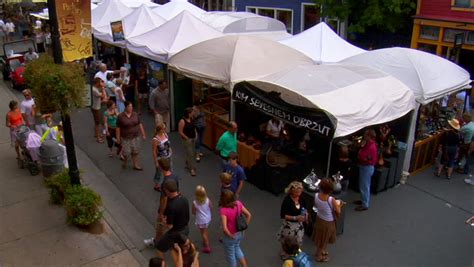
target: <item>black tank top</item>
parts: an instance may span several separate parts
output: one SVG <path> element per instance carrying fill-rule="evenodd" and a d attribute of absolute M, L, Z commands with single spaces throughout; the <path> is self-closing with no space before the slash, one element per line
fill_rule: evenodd
<path fill-rule="evenodd" d="M 183 119 L 185 123 L 183 130 L 183 132 L 187 137 L 193 139 L 191 138 L 196 138 L 196 131 L 195 124 L 191 121 L 192 122 L 188 122 L 184 117 Z"/>

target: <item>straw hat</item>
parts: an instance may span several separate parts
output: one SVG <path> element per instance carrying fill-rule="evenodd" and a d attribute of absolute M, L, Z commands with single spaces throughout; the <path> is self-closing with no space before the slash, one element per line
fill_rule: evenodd
<path fill-rule="evenodd" d="M 456 130 L 459 130 L 460 128 L 460 124 L 458 120 L 456 119 L 451 119 L 453 120 L 449 120 L 448 122 L 451 127 Z"/>

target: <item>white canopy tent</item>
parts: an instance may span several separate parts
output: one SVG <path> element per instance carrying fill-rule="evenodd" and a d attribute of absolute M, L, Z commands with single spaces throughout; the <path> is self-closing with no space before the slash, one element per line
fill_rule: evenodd
<path fill-rule="evenodd" d="M 142 5 L 123 18 L 122 22 L 125 39 L 132 38 L 154 29 L 166 22 L 165 20 L 155 13 L 146 5 Z M 102 41 L 122 47 L 125 47 L 125 41 L 120 41 L 114 42 L 113 39 L 110 24 L 108 24 L 94 29 L 94 37 Z"/>
<path fill-rule="evenodd" d="M 110 22 L 118 21 L 122 19 L 133 11 L 133 9 L 127 6 L 120 1 L 112 0 L 103 0 L 97 7 L 92 10 L 92 27 L 94 30 L 103 26 L 107 25 L 110 27 Z"/>
<path fill-rule="evenodd" d="M 152 8 L 152 9 L 160 6 L 161 5 L 157 4 L 150 0 L 119 0 L 127 6 L 133 8 L 138 8 L 142 5 L 146 5 L 147 7 Z"/>
<path fill-rule="evenodd" d="M 317 64 L 326 63 L 333 63 L 338 62 L 346 58 L 363 53 L 366 51 L 349 43 L 338 35 L 325 23 L 321 22 L 313 27 L 287 39 L 281 40 L 279 42 L 300 51 L 313 59 Z"/>
<path fill-rule="evenodd" d="M 214 12 L 207 12 L 202 14 L 199 18 L 207 24 L 225 34 L 238 34 L 255 35 L 264 38 L 274 40 L 280 40 L 285 39 L 291 36 L 286 30 L 286 26 L 281 22 L 273 18 L 262 16 L 248 12 L 225 12 L 218 11 Z"/>
<path fill-rule="evenodd" d="M 261 16 L 253 13 L 247 12 L 225 12 L 218 11 L 214 12 L 207 12 L 202 14 L 199 18 L 206 23 L 211 26 L 215 28 L 223 33 L 231 33 L 254 32 L 263 31 L 261 32 L 274 31 L 286 31 L 286 26 L 281 22 L 275 19 L 268 17 Z"/>
<path fill-rule="evenodd" d="M 414 49 L 404 48 L 387 48 L 370 51 L 347 59 L 341 63 L 358 64 L 373 67 L 391 75 L 398 79 L 409 87 L 413 91 L 416 101 L 421 105 L 426 104 L 445 95 L 450 94 L 465 88 L 469 88 L 470 80 L 469 73 L 457 65 L 445 59 L 435 55 Z M 407 142 L 407 152 L 403 166 L 404 176 L 408 176 L 412 152 L 415 141 L 416 122 L 418 108 L 411 120 L 410 131 Z"/>
<path fill-rule="evenodd" d="M 228 35 L 199 43 L 185 49 L 171 58 L 169 61 L 170 68 L 186 76 L 199 80 L 216 87 L 225 87 L 231 90 L 235 83 L 248 79 L 253 79 L 267 75 L 274 72 L 291 69 L 298 65 L 314 65 L 313 61 L 302 53 L 273 41 L 253 36 L 235 35 Z"/>
<path fill-rule="evenodd" d="M 155 8 L 152 10 L 155 12 L 159 15 L 167 20 L 169 20 L 176 16 L 180 13 L 185 10 L 189 12 L 195 16 L 198 17 L 207 11 L 203 10 L 196 6 L 190 3 L 186 0 L 171 0 L 171 1 L 165 4 Z"/>
<path fill-rule="evenodd" d="M 127 40 L 127 49 L 131 52 L 164 63 L 168 62 L 169 57 L 188 47 L 200 42 L 222 36 L 220 32 L 206 24 L 187 11 L 183 11 L 178 15 L 173 18 L 159 27 L 155 29 L 134 37 Z"/>
<path fill-rule="evenodd" d="M 266 92 L 274 91 L 280 93 L 280 97 L 289 104 L 302 107 L 322 109 L 335 118 L 337 122 L 334 137 L 335 138 L 349 135 L 365 127 L 392 121 L 405 115 L 415 108 L 416 103 L 412 91 L 405 85 L 394 77 L 369 67 L 356 65 L 340 64 L 332 65 L 313 65 L 299 66 L 255 79 L 245 79 L 249 83 Z"/>
<path fill-rule="evenodd" d="M 440 97 L 468 87 L 471 81 L 469 73 L 465 70 L 452 62 L 439 56 L 414 49 L 395 47 L 375 50 L 351 57 L 341 62 L 368 66 L 382 71 L 395 77 L 407 85 L 413 92 L 417 101 L 421 104 L 426 104 Z"/>

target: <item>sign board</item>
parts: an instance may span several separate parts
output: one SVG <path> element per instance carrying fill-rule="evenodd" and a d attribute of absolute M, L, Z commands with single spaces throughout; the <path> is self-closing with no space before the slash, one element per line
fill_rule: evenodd
<path fill-rule="evenodd" d="M 113 40 L 114 42 L 121 41 L 125 40 L 124 34 L 122 21 L 116 21 L 110 23 Z"/>
<path fill-rule="evenodd" d="M 59 30 L 60 34 L 61 46 L 63 54 L 63 58 L 65 62 L 70 62 L 90 57 L 92 56 L 92 39 L 91 16 L 91 4 L 90 0 L 51 0 L 56 2 L 56 7 Z"/>
<path fill-rule="evenodd" d="M 277 92 L 265 92 L 246 82 L 240 82 L 233 89 L 232 100 L 242 103 L 268 115 L 275 117 L 287 123 L 310 131 L 331 139 L 333 138 L 335 131 L 336 123 L 336 119 L 329 115 L 323 110 L 315 108 L 309 108 L 292 105 L 282 100 Z"/>

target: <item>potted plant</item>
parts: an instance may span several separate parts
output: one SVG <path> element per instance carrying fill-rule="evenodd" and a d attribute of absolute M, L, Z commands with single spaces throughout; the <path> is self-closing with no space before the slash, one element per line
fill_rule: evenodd
<path fill-rule="evenodd" d="M 67 189 L 67 188 L 71 186 L 70 177 L 67 169 L 55 174 L 50 177 L 45 179 L 44 182 L 46 186 L 50 189 L 50 198 L 52 203 L 55 204 L 60 204 L 64 203 L 65 193 Z"/>
<path fill-rule="evenodd" d="M 88 229 L 98 224 L 101 226 L 100 220 L 103 216 L 103 212 L 98 208 L 101 204 L 101 197 L 97 193 L 90 189 L 79 185 L 73 185 L 68 187 L 66 191 L 64 204 L 67 212 L 67 218 L 68 222 L 78 227 Z"/>
<path fill-rule="evenodd" d="M 84 97 L 86 88 L 82 65 L 74 63 L 55 64 L 52 58 L 46 55 L 41 55 L 39 59 L 29 62 L 26 67 L 24 75 L 27 85 L 32 91 L 35 98 L 35 103 L 42 113 L 50 113 L 59 111 L 63 114 L 67 114 L 74 108 L 84 106 Z"/>

